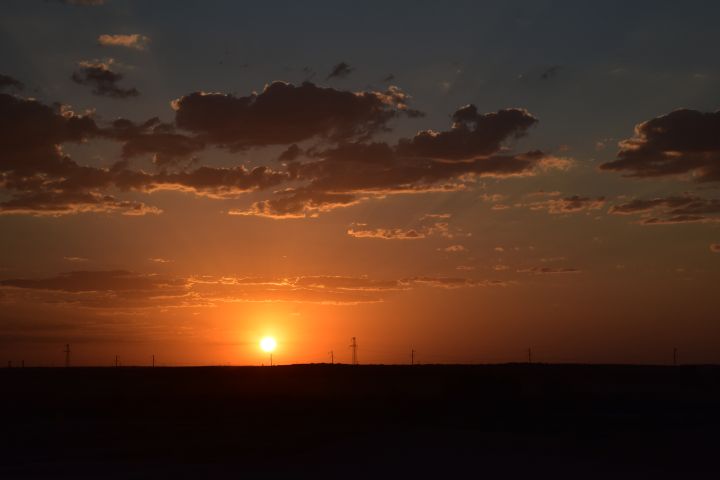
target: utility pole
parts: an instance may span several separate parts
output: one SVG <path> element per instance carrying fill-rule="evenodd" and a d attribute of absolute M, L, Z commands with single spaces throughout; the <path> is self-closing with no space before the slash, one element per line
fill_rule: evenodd
<path fill-rule="evenodd" d="M 415 351 L 414 349 L 411 349 L 411 365 L 414 365 Z"/>
<path fill-rule="evenodd" d="M 272 353 L 272 352 L 269 353 L 270 359 L 270 366 L 273 366 Z"/>
<path fill-rule="evenodd" d="M 153 353 L 152 358 L 152 366 L 154 369 L 155 365 L 155 356 Z"/>
<path fill-rule="evenodd" d="M 331 365 L 334 365 L 334 351 L 331 350 L 329 353 L 331 357 Z"/>
<path fill-rule="evenodd" d="M 352 365 L 358 365 L 357 352 L 357 346 L 356 337 L 352 337 L 352 344 L 351 342 L 350 348 L 352 348 Z"/>
<path fill-rule="evenodd" d="M 65 367 L 70 367 L 70 344 L 66 344 L 64 352 L 65 352 Z"/>
<path fill-rule="evenodd" d="M 118 355 L 115 355 L 115 367 L 118 367 Z"/>
<path fill-rule="evenodd" d="M 677 348 L 673 348 L 673 365 L 676 366 L 677 366 L 677 352 L 678 354 Z"/>
<path fill-rule="evenodd" d="M 532 364 L 532 355 L 531 348 L 529 348 L 527 349 L 528 357 L 528 363 L 531 364 Z"/>

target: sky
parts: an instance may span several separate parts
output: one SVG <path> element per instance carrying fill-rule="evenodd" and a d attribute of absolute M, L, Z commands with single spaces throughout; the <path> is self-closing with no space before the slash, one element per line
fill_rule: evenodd
<path fill-rule="evenodd" d="M 676 347 L 681 363 L 720 363 L 720 329 L 717 297 L 720 275 L 720 62 L 713 48 L 720 43 L 720 3 L 709 1 L 519 1 L 277 2 L 81 0 L 7 0 L 0 7 L 0 358 L 33 365 L 63 365 L 65 344 L 71 344 L 72 365 L 147 365 L 155 354 L 159 365 L 259 365 L 269 360 L 257 343 L 267 335 L 277 339 L 274 363 L 351 361 L 350 339 L 356 336 L 360 363 L 409 363 L 412 351 L 420 363 L 492 363 L 533 361 L 607 363 L 669 363 Z"/>

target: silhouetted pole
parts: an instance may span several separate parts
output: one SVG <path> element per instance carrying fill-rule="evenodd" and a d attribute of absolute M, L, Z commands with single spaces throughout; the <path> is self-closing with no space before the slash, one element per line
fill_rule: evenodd
<path fill-rule="evenodd" d="M 676 366 L 677 366 L 677 348 L 673 348 L 673 365 Z"/>
<path fill-rule="evenodd" d="M 270 366 L 273 366 L 272 352 L 269 353 L 270 359 Z"/>
<path fill-rule="evenodd" d="M 24 360 L 21 360 L 21 368 L 24 368 Z"/>
<path fill-rule="evenodd" d="M 154 369 L 155 365 L 155 356 L 153 353 L 152 358 L 152 366 Z"/>
<path fill-rule="evenodd" d="M 411 365 L 414 365 L 415 351 L 414 349 L 411 349 Z"/>
<path fill-rule="evenodd" d="M 528 363 L 531 364 L 532 364 L 532 355 L 531 348 L 528 348 L 527 352 L 528 354 Z"/>
<path fill-rule="evenodd" d="M 115 358 L 115 367 L 118 367 L 118 355 L 116 355 Z"/>
<path fill-rule="evenodd" d="M 10 360 L 8 360 L 8 368 L 12 368 L 12 361 Z"/>
<path fill-rule="evenodd" d="M 334 365 L 334 351 L 331 350 L 329 353 L 331 357 L 331 365 Z"/>
<path fill-rule="evenodd" d="M 68 344 L 66 344 L 65 351 L 65 367 L 70 367 L 70 345 Z"/>
<path fill-rule="evenodd" d="M 356 337 L 352 337 L 352 342 L 350 346 L 352 349 L 352 365 L 358 365 L 357 352 L 357 346 Z"/>

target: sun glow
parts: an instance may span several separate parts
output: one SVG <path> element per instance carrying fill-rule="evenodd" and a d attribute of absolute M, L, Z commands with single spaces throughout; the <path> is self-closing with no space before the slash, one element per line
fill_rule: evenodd
<path fill-rule="evenodd" d="M 277 343 L 275 339 L 271 337 L 265 337 L 260 340 L 260 348 L 264 351 L 269 353 L 274 351 L 277 345 Z"/>

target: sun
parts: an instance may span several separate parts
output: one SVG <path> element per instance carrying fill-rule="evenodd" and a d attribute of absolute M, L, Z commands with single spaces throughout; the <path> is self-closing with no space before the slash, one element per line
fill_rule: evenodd
<path fill-rule="evenodd" d="M 271 337 L 265 337 L 261 339 L 260 343 L 260 347 L 263 351 L 267 352 L 271 352 L 275 350 L 277 343 L 275 339 Z"/>

